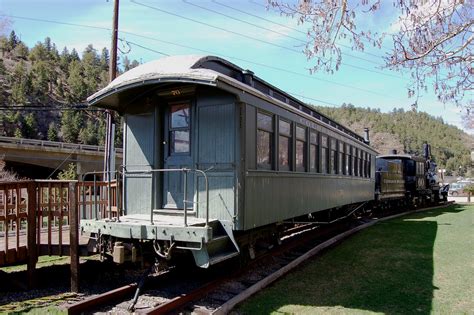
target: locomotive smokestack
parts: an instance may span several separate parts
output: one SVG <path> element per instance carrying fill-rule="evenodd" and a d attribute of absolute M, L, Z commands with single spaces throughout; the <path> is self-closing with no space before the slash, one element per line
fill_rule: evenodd
<path fill-rule="evenodd" d="M 364 127 L 364 142 L 369 145 L 370 145 L 369 130 L 370 129 L 366 127 L 365 129 Z"/>
<path fill-rule="evenodd" d="M 392 149 L 391 151 L 390 149 L 390 154 L 392 154 L 396 155 L 398 153 L 396 149 Z"/>
<path fill-rule="evenodd" d="M 424 143 L 423 146 L 423 155 L 425 159 L 429 159 L 431 156 L 431 147 L 428 143 Z"/>

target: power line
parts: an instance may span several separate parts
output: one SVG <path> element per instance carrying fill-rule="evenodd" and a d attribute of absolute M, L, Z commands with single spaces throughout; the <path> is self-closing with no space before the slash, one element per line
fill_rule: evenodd
<path fill-rule="evenodd" d="M 301 73 L 288 69 L 278 67 L 245 59 L 233 56 L 218 53 L 208 50 L 194 47 L 178 43 L 162 40 L 156 38 L 127 31 L 121 31 L 122 34 L 127 34 L 133 36 L 166 44 L 202 52 L 208 54 L 217 55 L 222 57 L 241 61 L 270 69 L 303 77 L 351 89 L 356 90 L 375 95 L 400 100 L 399 98 L 365 89 L 347 84 L 340 83 L 330 80 L 314 77 L 316 76 Z M 58 21 L 17 16 L 1 15 L 0 16 L 5 16 L 17 19 L 30 20 L 38 22 L 50 23 L 77 27 L 90 28 L 98 28 L 98 27 L 82 24 L 65 23 L 65 22 Z M 163 55 L 169 55 L 134 42 L 124 40 L 127 42 L 143 49 Z M 100 27 L 99 29 L 110 31 L 112 29 Z"/>
<path fill-rule="evenodd" d="M 145 46 L 143 46 L 139 44 L 128 40 L 122 39 L 119 40 L 126 42 L 125 43 L 133 45 L 149 51 L 165 56 L 170 56 L 169 54 L 161 52 Z"/>
<path fill-rule="evenodd" d="M 248 35 L 230 30 L 191 18 L 183 16 L 179 14 L 168 11 L 152 6 L 133 0 L 131 0 L 132 3 L 151 9 L 173 16 L 186 20 L 199 24 L 203 25 L 226 32 L 249 39 L 279 48 L 294 52 L 300 54 L 302 53 L 302 51 L 270 42 Z M 346 66 L 354 68 L 360 70 L 375 73 L 386 76 L 397 78 L 403 78 L 403 77 L 396 75 L 391 74 L 369 69 L 362 67 L 346 63 L 340 63 Z"/>
<path fill-rule="evenodd" d="M 240 13 L 251 16 L 275 25 L 281 26 L 290 30 L 292 30 L 305 35 L 307 37 L 308 33 L 281 23 L 279 23 L 252 13 L 248 12 L 232 6 L 220 2 L 216 0 L 212 0 L 212 2 Z M 369 52 L 363 51 L 358 51 L 361 53 L 369 55 L 373 57 L 382 58 L 382 56 L 374 54 Z M 345 48 L 352 49 L 350 46 L 339 43 L 338 44 L 338 45 Z M 345 53 L 343 54 L 345 54 L 352 57 L 361 59 L 362 58 L 349 54 Z M 369 61 L 366 59 L 362 59 L 362 60 Z"/>
<path fill-rule="evenodd" d="M 248 0 L 248 2 L 253 4 L 264 8 L 267 9 L 267 6 L 258 2 L 254 0 Z M 360 52 L 363 53 L 374 56 L 379 58 L 383 57 L 378 55 L 363 51 Z M 340 46 L 352 49 L 350 46 L 339 44 Z M 384 45 L 381 46 L 388 49 L 391 49 L 391 47 L 388 47 Z M 297 29 L 293 29 L 295 30 L 302 33 L 307 34 Z M 288 27 L 284 25 L 279 23 L 275 23 L 285 27 Z M 218 1 L 212 0 L 214 2 L 223 5 L 223 4 L 216 2 Z M 395 35 L 390 33 L 389 33 L 385 33 L 389 35 Z M 370 44 L 370 41 L 364 40 L 363 41 L 369 42 Z M 246 13 L 250 15 L 252 14 L 248 13 Z M 240 9 L 235 9 L 238 10 Z M 241 11 L 244 12 L 246 11 Z"/>
<path fill-rule="evenodd" d="M 111 31 L 111 29 L 110 28 L 94 26 L 88 25 L 80 24 L 51 20 L 35 18 L 20 16 L 1 14 L 0 15 L 2 17 L 7 17 L 17 19 L 34 21 L 38 22 L 42 22 L 58 24 L 70 26 L 80 27 L 94 29 L 104 30 Z"/>

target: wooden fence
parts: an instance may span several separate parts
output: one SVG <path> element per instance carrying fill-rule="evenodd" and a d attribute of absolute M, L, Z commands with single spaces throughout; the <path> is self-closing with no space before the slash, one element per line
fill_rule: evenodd
<path fill-rule="evenodd" d="M 103 218 L 120 216 L 120 192 L 115 181 L 111 182 L 110 191 L 107 182 L 95 181 L 26 180 L 28 181 L 0 182 L 0 267 L 10 265 L 27 263 L 31 281 L 33 281 L 33 274 L 38 256 L 45 255 L 71 255 L 71 267 L 73 267 L 73 260 L 78 263 L 78 257 L 80 250 L 81 241 L 79 237 L 79 227 L 80 219 Z M 112 205 L 108 207 L 109 199 Z"/>

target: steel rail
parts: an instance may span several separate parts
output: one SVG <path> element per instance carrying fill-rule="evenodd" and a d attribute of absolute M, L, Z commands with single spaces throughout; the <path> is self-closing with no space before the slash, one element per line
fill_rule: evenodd
<path fill-rule="evenodd" d="M 84 300 L 71 305 L 67 307 L 67 314 L 72 315 L 81 314 L 97 306 L 102 305 L 125 298 L 125 297 L 133 295 L 137 287 L 137 283 L 133 283 L 107 292 L 106 292 L 97 296 L 94 296 Z"/>

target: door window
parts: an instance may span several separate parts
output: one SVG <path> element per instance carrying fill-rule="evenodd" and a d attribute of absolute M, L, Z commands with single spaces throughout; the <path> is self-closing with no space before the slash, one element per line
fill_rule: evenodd
<path fill-rule="evenodd" d="M 189 104 L 177 104 L 171 106 L 170 120 L 170 154 L 186 154 L 190 152 L 190 108 Z"/>

